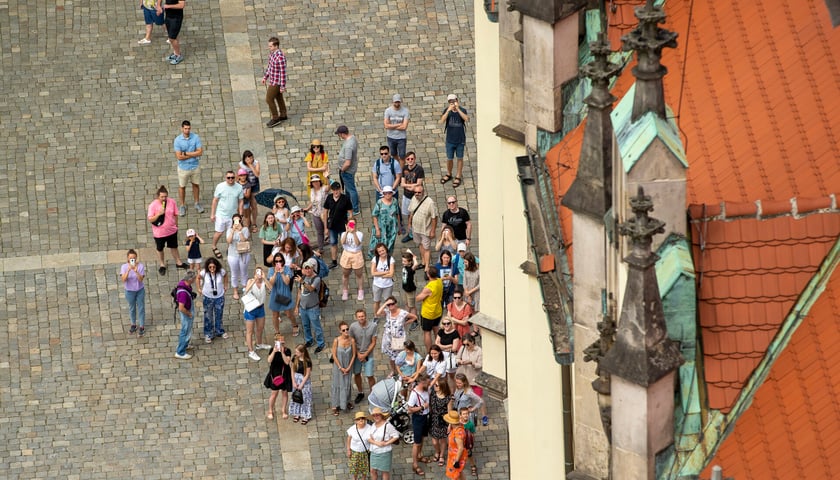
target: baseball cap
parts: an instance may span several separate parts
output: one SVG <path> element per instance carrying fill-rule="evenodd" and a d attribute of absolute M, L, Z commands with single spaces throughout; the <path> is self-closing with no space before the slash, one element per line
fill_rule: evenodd
<path fill-rule="evenodd" d="M 333 190 L 339 190 L 341 189 L 341 185 L 339 182 L 335 181 L 331 183 L 330 188 Z"/>
<path fill-rule="evenodd" d="M 246 175 L 248 174 L 248 170 L 244 169 L 245 168 L 240 168 L 237 173 L 237 175 Z"/>
<path fill-rule="evenodd" d="M 466 244 L 464 242 L 460 242 L 457 246 L 457 250 L 458 252 L 467 250 Z"/>
<path fill-rule="evenodd" d="M 290 213 L 293 214 L 299 212 L 301 212 L 301 208 L 298 206 L 296 205 L 291 208 Z"/>
<path fill-rule="evenodd" d="M 456 100 L 458 99 L 457 95 L 453 94 L 449 94 L 447 97 L 447 101 Z"/>
<path fill-rule="evenodd" d="M 310 258 L 303 263 L 303 267 L 308 267 L 314 269 L 318 268 L 317 267 L 317 262 L 314 258 Z"/>
<path fill-rule="evenodd" d="M 321 182 L 321 179 L 319 175 L 315 174 L 310 177 L 310 183 L 317 181 Z"/>
<path fill-rule="evenodd" d="M 347 126 L 343 125 L 340 126 L 339 125 L 335 131 L 335 134 L 345 134 L 349 133 L 349 130 Z"/>
<path fill-rule="evenodd" d="M 187 237 L 194 236 L 196 233 L 194 229 L 189 229 L 186 231 L 186 235 Z"/>
<path fill-rule="evenodd" d="M 392 98 L 392 101 L 395 102 L 402 102 L 402 98 L 400 94 L 394 94 Z"/>

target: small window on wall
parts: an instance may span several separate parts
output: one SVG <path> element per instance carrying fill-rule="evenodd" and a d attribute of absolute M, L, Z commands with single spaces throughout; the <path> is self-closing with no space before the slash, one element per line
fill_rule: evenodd
<path fill-rule="evenodd" d="M 494 23 L 498 22 L 498 0 L 484 0 L 484 5 L 485 11 L 489 21 Z"/>
<path fill-rule="evenodd" d="M 833 27 L 838 27 L 840 24 L 840 0 L 825 0 Z M 487 0 L 485 0 L 485 8 L 487 4 Z"/>

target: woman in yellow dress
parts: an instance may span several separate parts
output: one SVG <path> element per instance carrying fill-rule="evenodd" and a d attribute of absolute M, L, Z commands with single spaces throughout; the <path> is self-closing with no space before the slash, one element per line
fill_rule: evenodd
<path fill-rule="evenodd" d="M 308 173 L 307 178 L 310 180 L 313 175 L 318 175 L 321 179 L 321 185 L 329 185 L 328 179 L 329 177 L 329 158 L 320 140 L 314 139 L 311 143 L 309 152 L 305 159 L 307 166 Z M 307 196 L 309 196 L 311 189 L 311 180 L 307 185 Z"/>

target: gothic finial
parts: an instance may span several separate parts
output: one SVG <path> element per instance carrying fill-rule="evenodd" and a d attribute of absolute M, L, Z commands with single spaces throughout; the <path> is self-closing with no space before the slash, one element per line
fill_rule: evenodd
<path fill-rule="evenodd" d="M 633 73 L 637 78 L 637 83 L 631 120 L 636 120 L 647 112 L 654 112 L 662 118 L 666 118 L 666 114 L 662 78 L 667 72 L 667 68 L 660 63 L 662 49 L 666 47 L 675 48 L 678 34 L 658 27 L 658 24 L 665 22 L 666 15 L 660 6 L 655 6 L 653 0 L 648 0 L 643 7 L 636 7 L 635 13 L 640 22 L 637 28 L 622 37 L 624 50 L 635 50 L 637 54 L 637 66 L 632 69 Z"/>
<path fill-rule="evenodd" d="M 647 257 L 651 252 L 652 237 L 656 234 L 664 233 L 664 227 L 665 223 L 648 215 L 654 209 L 651 197 L 645 195 L 643 187 L 640 185 L 637 192 L 637 196 L 630 198 L 631 209 L 634 211 L 634 217 L 619 225 L 619 234 L 630 237 L 633 250 L 631 256 L 642 257 Z"/>

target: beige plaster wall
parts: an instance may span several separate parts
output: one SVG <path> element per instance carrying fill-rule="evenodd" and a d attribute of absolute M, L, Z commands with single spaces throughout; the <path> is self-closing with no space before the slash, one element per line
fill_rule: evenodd
<path fill-rule="evenodd" d="M 497 137 L 491 130 L 500 123 L 500 62 L 488 59 L 499 59 L 499 27 L 487 21 L 481 0 L 474 3 L 476 24 L 475 36 L 476 66 L 476 136 L 479 180 L 478 187 L 482 284 L 482 313 L 505 320 L 504 348 L 496 334 L 489 334 L 484 341 L 485 372 L 508 380 L 508 411 L 511 478 L 541 478 L 547 472 L 562 472 L 564 467 L 561 383 L 561 367 L 554 360 L 538 282 L 520 271 L 519 265 L 528 258 L 528 233 L 514 157 L 526 154 L 524 146 Z"/>

